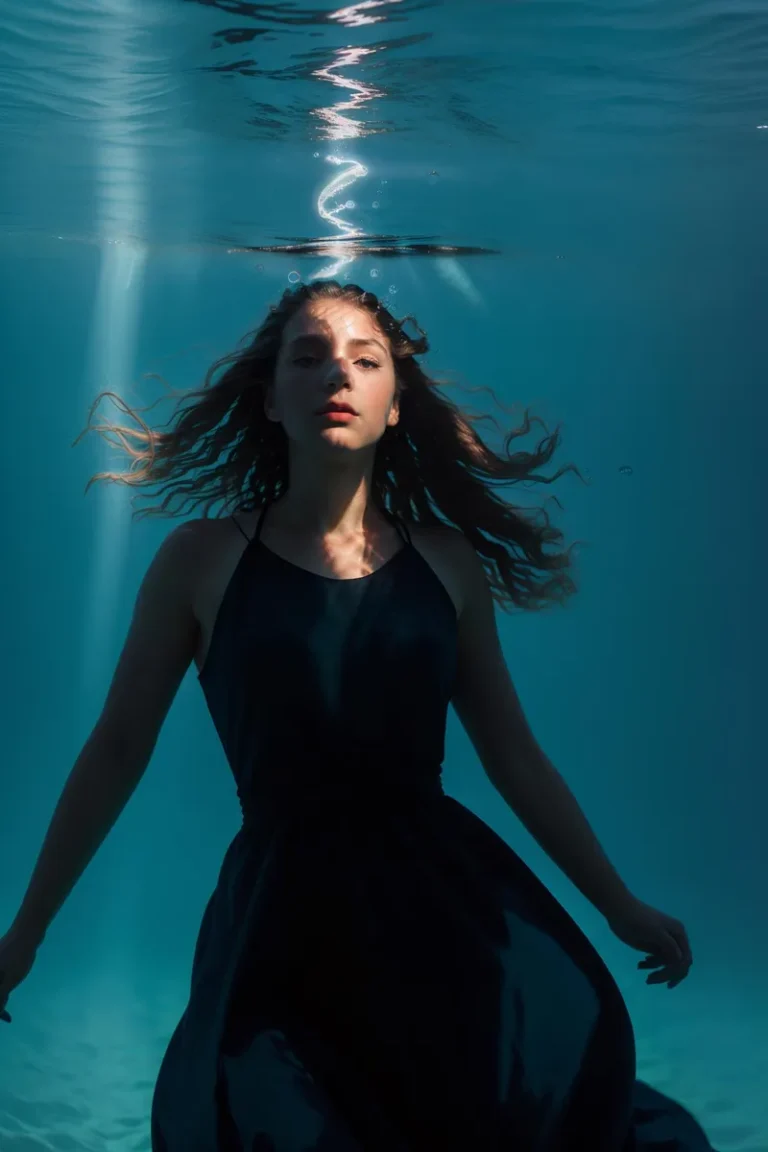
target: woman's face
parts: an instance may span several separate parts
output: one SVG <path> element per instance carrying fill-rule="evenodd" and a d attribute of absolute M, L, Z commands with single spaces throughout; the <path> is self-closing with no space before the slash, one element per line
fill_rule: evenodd
<path fill-rule="evenodd" d="M 333 451 L 348 451 L 376 445 L 388 426 L 398 423 L 399 411 L 395 396 L 395 369 L 388 341 L 368 311 L 341 300 L 316 300 L 305 306 L 290 320 L 284 331 L 273 383 L 268 390 L 265 411 L 269 419 L 282 423 L 289 440 L 301 444 L 327 445 Z M 336 418 L 321 412 L 330 402 L 352 408 L 352 414 Z"/>

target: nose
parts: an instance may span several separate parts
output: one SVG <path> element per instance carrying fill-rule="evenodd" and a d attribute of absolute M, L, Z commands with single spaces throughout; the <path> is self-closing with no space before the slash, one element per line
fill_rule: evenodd
<path fill-rule="evenodd" d="M 326 387 L 337 388 L 340 386 L 348 386 L 349 380 L 349 368 L 346 360 L 340 356 L 331 360 L 325 380 Z"/>

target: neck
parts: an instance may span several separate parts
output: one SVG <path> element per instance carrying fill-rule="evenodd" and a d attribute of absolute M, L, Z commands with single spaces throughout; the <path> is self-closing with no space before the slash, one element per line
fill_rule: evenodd
<path fill-rule="evenodd" d="M 286 530 L 312 538 L 362 536 L 371 523 L 373 511 L 370 469 L 362 472 L 351 468 L 336 470 L 318 480 L 318 467 L 305 470 L 292 464 L 290 471 L 290 483 L 285 495 L 278 501 L 280 525 Z"/>

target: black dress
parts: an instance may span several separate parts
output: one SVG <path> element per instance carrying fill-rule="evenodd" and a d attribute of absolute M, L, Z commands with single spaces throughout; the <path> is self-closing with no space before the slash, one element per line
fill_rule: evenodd
<path fill-rule="evenodd" d="M 398 522 L 405 544 L 389 562 L 369 576 L 347 581 L 316 575 L 281 558 L 259 540 L 264 512 L 225 593 L 200 682 L 237 784 L 244 822 L 228 849 L 203 919 L 194 956 L 190 999 L 161 1063 L 152 1109 L 152 1152 L 617 1152 L 700 1152 L 711 1147 L 688 1112 L 635 1079 L 633 1034 L 625 1005 L 608 971 L 577 925 L 506 843 L 468 809 L 442 791 L 441 776 L 446 718 L 456 670 L 456 613 L 447 592 Z"/>

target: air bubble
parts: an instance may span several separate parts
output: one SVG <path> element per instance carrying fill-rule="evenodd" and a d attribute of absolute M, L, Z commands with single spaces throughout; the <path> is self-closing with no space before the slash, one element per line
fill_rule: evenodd
<path fill-rule="evenodd" d="M 288 281 L 293 284 L 299 282 L 301 278 L 299 273 L 296 271 L 291 271 L 288 275 Z"/>

